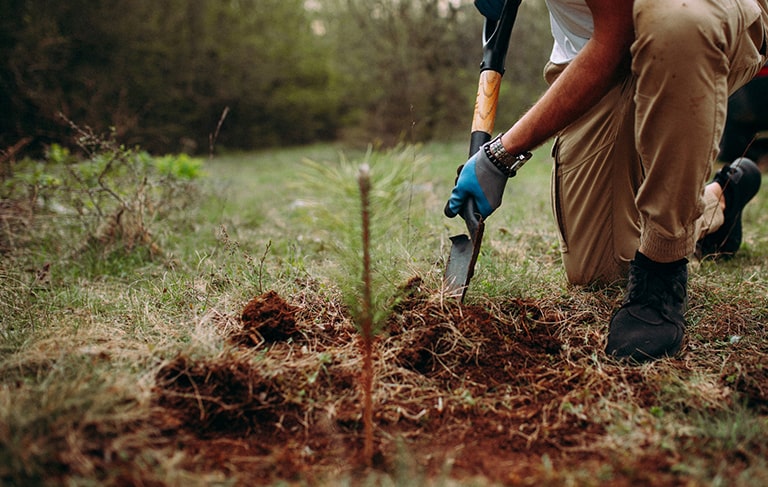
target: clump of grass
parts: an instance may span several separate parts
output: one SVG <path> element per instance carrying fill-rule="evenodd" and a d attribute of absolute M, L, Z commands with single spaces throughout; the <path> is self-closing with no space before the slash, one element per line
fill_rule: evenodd
<path fill-rule="evenodd" d="M 0 397 L 0 422 L 4 425 L 0 430 L 0 480 L 11 485 L 29 485 L 48 482 L 66 475 L 97 477 L 99 468 L 87 457 L 87 451 L 101 451 L 107 456 L 113 447 L 111 440 L 127 432 L 126 426 L 140 418 L 141 413 L 142 379 L 136 375 L 114 372 L 108 365 L 109 355 L 83 351 L 66 356 L 48 357 L 38 354 L 16 363 L 4 361 L 0 370 L 6 379 L 2 386 Z"/>

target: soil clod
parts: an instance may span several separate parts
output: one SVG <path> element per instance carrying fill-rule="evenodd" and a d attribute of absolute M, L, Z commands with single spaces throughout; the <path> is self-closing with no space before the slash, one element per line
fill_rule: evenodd
<path fill-rule="evenodd" d="M 297 309 L 287 303 L 275 291 L 271 290 L 252 299 L 244 308 L 241 315 L 242 331 L 233 335 L 232 340 L 237 343 L 248 346 L 254 346 L 259 345 L 261 341 L 259 337 L 268 342 L 273 342 L 285 340 L 298 333 L 296 318 Z"/>

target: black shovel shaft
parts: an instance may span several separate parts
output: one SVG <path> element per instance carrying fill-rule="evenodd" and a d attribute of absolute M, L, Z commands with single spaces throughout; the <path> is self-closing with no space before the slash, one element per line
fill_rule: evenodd
<path fill-rule="evenodd" d="M 489 69 L 497 72 L 503 74 L 506 56 L 513 26 L 522 0 L 506 0 L 502 13 L 498 21 L 485 20 L 483 34 L 483 60 L 481 64 L 481 70 Z"/>

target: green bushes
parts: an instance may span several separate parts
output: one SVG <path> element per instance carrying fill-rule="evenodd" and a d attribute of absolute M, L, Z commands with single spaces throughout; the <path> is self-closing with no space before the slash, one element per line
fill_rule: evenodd
<path fill-rule="evenodd" d="M 0 216 L 5 224 L 0 249 L 7 249 L 44 236 L 25 229 L 37 218 L 53 218 L 59 221 L 60 225 L 44 227 L 55 232 L 67 231 L 79 235 L 80 247 L 76 251 L 91 248 L 104 255 L 118 249 L 130 251 L 140 246 L 154 255 L 162 251 L 151 230 L 155 221 L 187 206 L 196 195 L 195 181 L 203 175 L 203 161 L 183 154 L 154 157 L 145 152 L 120 145 L 113 140 L 98 137 L 89 132 L 82 131 L 78 140 L 85 157 L 76 157 L 68 149 L 57 144 L 51 145 L 42 160 L 25 159 L 14 165 L 11 173 L 4 176 L 0 190 L 0 195 L 6 203 Z"/>

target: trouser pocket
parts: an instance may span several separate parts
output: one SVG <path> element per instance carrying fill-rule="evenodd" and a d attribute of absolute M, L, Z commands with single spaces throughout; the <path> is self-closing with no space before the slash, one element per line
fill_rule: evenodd
<path fill-rule="evenodd" d="M 554 161 L 551 178 L 551 195 L 550 199 L 552 208 L 552 211 L 558 231 L 559 246 L 562 253 L 568 253 L 568 243 L 564 220 L 562 200 L 562 189 L 561 185 L 562 177 L 562 165 L 559 155 L 559 137 L 555 137 L 552 147 L 551 156 Z"/>

